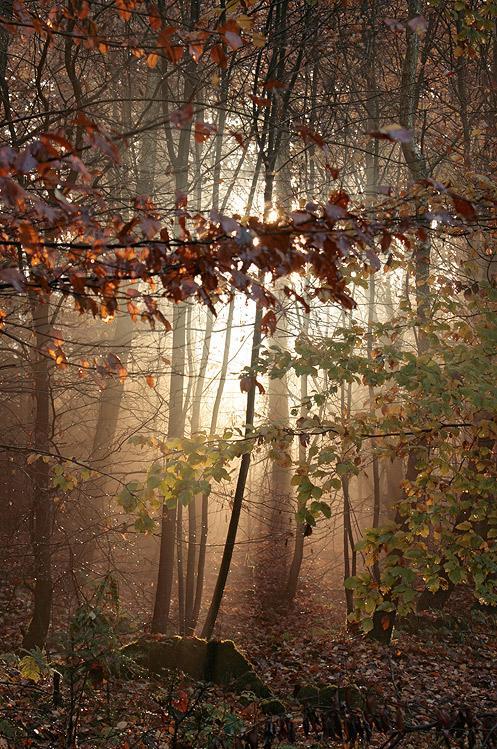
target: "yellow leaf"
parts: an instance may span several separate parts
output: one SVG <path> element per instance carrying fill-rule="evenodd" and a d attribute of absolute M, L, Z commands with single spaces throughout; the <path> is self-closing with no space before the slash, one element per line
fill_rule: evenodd
<path fill-rule="evenodd" d="M 40 668 L 38 664 L 35 659 L 31 656 L 26 656 L 21 659 L 19 666 L 19 669 L 22 677 L 37 682 L 41 679 L 41 673 Z"/>
<path fill-rule="evenodd" d="M 242 15 L 237 16 L 236 20 L 238 25 L 242 30 L 247 31 L 251 31 L 253 24 L 253 19 L 245 14 L 240 14 Z"/>

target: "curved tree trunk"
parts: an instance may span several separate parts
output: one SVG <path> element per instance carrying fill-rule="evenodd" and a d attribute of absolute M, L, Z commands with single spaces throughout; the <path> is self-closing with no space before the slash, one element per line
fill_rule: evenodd
<path fill-rule="evenodd" d="M 202 601 L 204 581 L 208 530 L 208 496 L 204 494 L 201 501 L 201 524 L 195 595 L 192 617 L 192 631 L 194 631 L 197 625 Z M 215 434 L 217 427 L 219 409 L 224 389 L 227 373 L 229 358 L 232 329 L 234 310 L 234 297 L 232 297 L 229 304 L 226 326 L 226 332 L 221 370 L 212 413 L 210 427 L 210 435 Z"/>
<path fill-rule="evenodd" d="M 230 568 L 237 532 L 251 456 L 250 450 L 242 455 L 233 504 L 227 535 L 220 567 L 216 584 L 211 603 L 202 632 L 202 636 L 211 640 L 219 612 Z M 261 330 L 262 308 L 258 305 L 255 316 L 251 355 L 251 369 L 255 368 L 258 360 L 261 340 Z M 250 434 L 254 425 L 256 385 L 255 379 L 247 394 L 246 419 L 245 434 L 247 438 Z"/>

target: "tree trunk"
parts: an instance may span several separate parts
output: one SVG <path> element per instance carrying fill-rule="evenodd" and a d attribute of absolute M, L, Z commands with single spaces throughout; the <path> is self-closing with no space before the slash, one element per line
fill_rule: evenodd
<path fill-rule="evenodd" d="M 165 633 L 168 627 L 174 567 L 174 554 L 176 523 L 176 507 L 169 507 L 164 503 L 162 511 L 161 534 L 158 577 L 152 623 L 152 631 L 156 633 Z M 186 309 L 184 305 L 175 305 L 173 312 L 173 335 L 169 399 L 169 407 L 168 438 L 182 437 L 184 433 L 183 392 L 185 357 L 185 321 Z"/>
<path fill-rule="evenodd" d="M 242 455 L 228 531 L 218 576 L 213 596 L 203 629 L 202 636 L 211 640 L 219 612 L 230 568 L 237 532 L 251 456 L 251 452 L 248 450 Z M 258 305 L 255 316 L 251 356 L 251 369 L 255 368 L 258 360 L 261 340 L 261 330 L 262 308 Z M 255 381 L 247 394 L 246 419 L 245 436 L 249 438 L 254 423 L 256 386 Z"/>
<path fill-rule="evenodd" d="M 203 494 L 201 504 L 201 527 L 194 606 L 192 614 L 192 631 L 194 631 L 198 621 L 202 600 L 204 582 L 208 529 L 208 496 Z M 224 390 L 228 367 L 234 310 L 234 297 L 232 297 L 229 304 L 226 326 L 226 332 L 221 370 L 213 409 L 211 417 L 210 434 L 213 435 L 216 431 L 220 404 Z"/>
<path fill-rule="evenodd" d="M 187 634 L 193 634 L 195 624 L 194 620 L 195 598 L 195 566 L 197 554 L 197 517 L 201 513 L 202 497 L 196 497 L 190 503 L 188 509 L 188 545 L 186 579 L 185 596 L 185 630 Z M 191 425 L 191 434 L 194 435 L 198 433 L 201 427 L 200 418 L 201 405 L 211 341 L 214 318 L 213 314 L 207 309 L 207 315 L 200 363 L 198 371 L 193 395 Z"/>
<path fill-rule="evenodd" d="M 295 532 L 295 540 L 292 560 L 289 571 L 286 589 L 286 599 L 290 603 L 295 599 L 303 558 L 305 534 L 304 533 L 305 526 L 303 521 L 299 517 L 299 512 L 304 508 L 298 505 Z M 308 411 L 307 399 L 308 395 L 308 375 L 305 374 L 300 377 L 300 417 L 304 419 Z M 305 445 L 299 442 L 299 464 L 303 465 L 306 461 L 307 455 L 307 451 Z M 302 328 L 303 335 L 308 335 L 310 318 L 310 314 L 304 311 L 304 318 Z"/>
<path fill-rule="evenodd" d="M 269 525 L 267 532 L 271 539 L 268 545 L 266 559 L 262 559 L 263 575 L 265 593 L 272 598 L 284 591 L 288 570 L 288 534 L 290 530 L 288 523 L 292 492 L 290 468 L 272 458 L 269 470 Z M 268 422 L 278 428 L 283 429 L 289 426 L 289 404 L 288 379 L 285 374 L 282 378 L 270 379 L 268 387 Z M 272 339 L 274 344 L 279 346 L 282 351 L 288 351 L 288 324 L 284 308 L 279 317 L 276 330 Z M 280 304 L 284 301 L 282 294 L 277 294 Z"/>
<path fill-rule="evenodd" d="M 31 464 L 30 471 L 33 489 L 32 542 L 34 561 L 34 574 L 35 582 L 33 607 L 31 620 L 23 641 L 23 648 L 28 649 L 44 647 L 50 624 L 53 592 L 51 561 L 51 545 L 53 514 L 53 506 L 51 494 L 49 465 L 42 456 L 48 454 L 50 445 L 50 390 L 49 357 L 44 351 L 49 340 L 49 304 L 38 299 L 31 299 L 32 323 L 36 338 L 36 349 L 34 353 L 33 372 L 35 405 L 34 424 L 34 452 L 40 451 L 40 457 Z"/>

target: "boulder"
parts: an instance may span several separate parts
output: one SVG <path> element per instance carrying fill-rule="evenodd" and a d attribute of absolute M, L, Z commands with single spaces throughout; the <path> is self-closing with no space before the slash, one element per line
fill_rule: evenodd
<path fill-rule="evenodd" d="M 194 637 L 182 637 L 176 636 L 155 638 L 147 637 L 141 638 L 123 648 L 123 654 L 133 659 L 140 665 L 153 673 L 158 673 L 163 670 L 173 671 L 178 670 L 198 681 L 206 681 L 233 688 L 238 692 L 251 691 L 259 698 L 272 698 L 272 693 L 256 673 L 251 663 L 236 647 L 231 640 L 219 641 L 214 640 L 208 641 Z"/>
<path fill-rule="evenodd" d="M 364 710 L 366 703 L 365 697 L 362 690 L 354 684 L 343 687 L 339 687 L 335 685 L 321 685 L 305 684 L 300 686 L 296 694 L 296 698 L 303 706 L 307 706 L 315 709 L 328 710 L 337 708 L 344 704 L 350 709 L 355 710 Z"/>

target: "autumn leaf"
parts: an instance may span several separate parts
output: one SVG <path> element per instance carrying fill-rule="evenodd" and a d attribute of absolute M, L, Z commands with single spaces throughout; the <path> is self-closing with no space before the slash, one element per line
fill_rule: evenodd
<path fill-rule="evenodd" d="M 26 286 L 26 279 L 19 269 L 14 267 L 8 267 L 6 268 L 0 269 L 0 280 L 13 287 L 16 291 L 21 292 L 25 290 Z"/>
<path fill-rule="evenodd" d="M 395 32 L 400 33 L 404 32 L 405 28 L 403 23 L 402 23 L 396 19 L 389 17 L 385 17 L 382 22 L 390 29 Z"/>
<path fill-rule="evenodd" d="M 126 2 L 126 0 L 113 0 L 118 10 L 119 15 L 123 21 L 128 22 L 131 18 L 132 14 L 130 8 L 133 8 L 135 4 L 134 2 Z"/>
<path fill-rule="evenodd" d="M 147 57 L 146 61 L 147 67 L 151 68 L 151 69 L 155 68 L 158 62 L 159 58 L 158 54 L 154 53 L 150 53 Z"/>
<path fill-rule="evenodd" d="M 268 107 L 270 104 L 270 100 L 267 98 L 259 97 L 254 95 L 250 95 L 250 97 L 254 103 L 258 106 L 264 107 Z"/>
<path fill-rule="evenodd" d="M 238 50 L 243 46 L 243 42 L 240 36 L 236 32 L 232 31 L 227 31 L 223 34 L 228 45 L 234 50 Z"/>
<path fill-rule="evenodd" d="M 241 14 L 236 17 L 236 21 L 238 26 L 244 31 L 250 31 L 253 26 L 253 18 L 245 14 Z"/>
<path fill-rule="evenodd" d="M 412 131 L 397 124 L 390 124 L 382 127 L 375 131 L 368 132 L 368 135 L 373 138 L 387 140 L 395 142 L 406 143 L 412 141 L 413 137 Z"/>
<path fill-rule="evenodd" d="M 42 677 L 41 669 L 39 664 L 35 658 L 30 655 L 25 655 L 19 663 L 19 670 L 23 678 L 30 680 L 36 683 L 40 681 Z"/>
<path fill-rule="evenodd" d="M 407 22 L 407 26 L 414 32 L 419 35 L 426 33 L 427 27 L 427 21 L 423 16 L 419 15 L 414 17 Z"/>
<path fill-rule="evenodd" d="M 475 221 L 477 218 L 477 214 L 474 206 L 472 202 L 458 195 L 451 194 L 452 201 L 455 209 L 458 214 L 468 221 Z"/>
<path fill-rule="evenodd" d="M 264 88 L 269 91 L 275 89 L 280 89 L 285 87 L 284 83 L 278 80 L 274 79 L 271 79 L 264 83 L 263 88 Z"/>
<path fill-rule="evenodd" d="M 178 110 L 171 112 L 169 118 L 172 125 L 178 128 L 182 128 L 187 126 L 191 121 L 193 117 L 193 106 L 190 102 Z"/>
<path fill-rule="evenodd" d="M 151 28 L 155 33 L 161 29 L 162 23 L 159 11 L 156 5 L 149 5 L 149 23 Z"/>
<path fill-rule="evenodd" d="M 195 142 L 200 143 L 204 142 L 216 131 L 216 127 L 211 124 L 203 122 L 195 122 L 195 132 L 194 134 Z"/>
<path fill-rule="evenodd" d="M 259 48 L 263 48 L 266 44 L 266 38 L 264 34 L 260 32 L 254 32 L 252 38 L 253 43 L 255 47 Z"/>
<path fill-rule="evenodd" d="M 266 333 L 271 335 L 275 333 L 277 322 L 275 313 L 270 309 L 261 319 L 261 330 Z"/>
<path fill-rule="evenodd" d="M 210 51 L 210 56 L 213 62 L 221 68 L 224 69 L 227 67 L 227 58 L 222 46 L 222 45 L 218 44 L 214 45 Z"/>
<path fill-rule="evenodd" d="M 251 376 L 244 376 L 240 378 L 240 388 L 241 392 L 246 392 L 248 393 L 254 385 L 255 381 L 255 378 Z"/>

